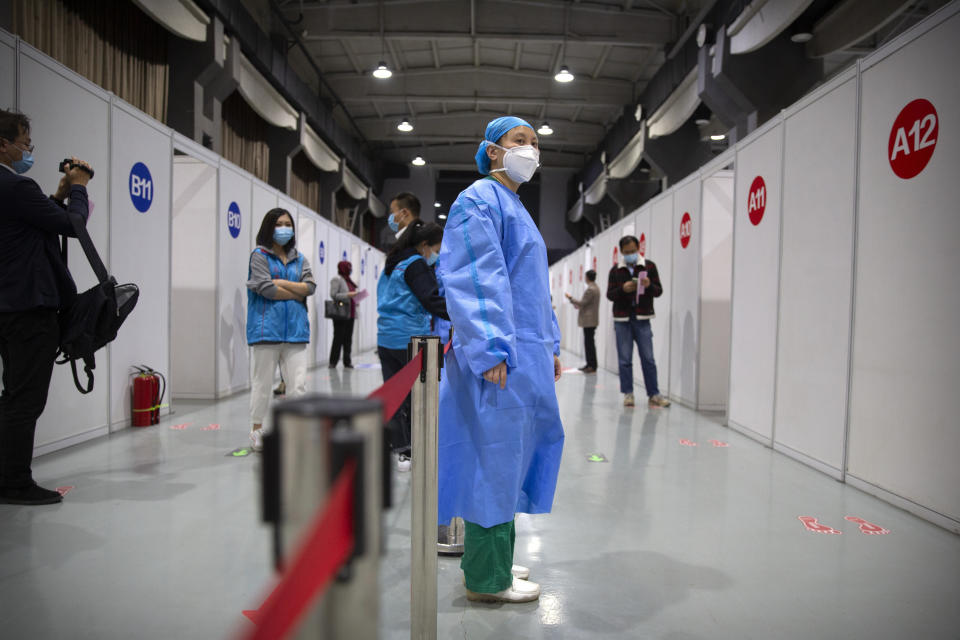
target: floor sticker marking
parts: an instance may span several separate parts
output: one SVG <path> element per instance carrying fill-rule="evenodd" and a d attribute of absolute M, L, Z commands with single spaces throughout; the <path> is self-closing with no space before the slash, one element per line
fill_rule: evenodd
<path fill-rule="evenodd" d="M 885 535 L 890 533 L 890 531 L 878 525 L 869 522 L 861 518 L 852 516 L 846 516 L 845 520 L 858 524 L 860 532 L 867 535 Z"/>
<path fill-rule="evenodd" d="M 221 428 L 220 424 L 216 423 L 212 423 L 207 426 L 202 428 L 203 431 L 216 431 L 221 429 Z"/>
<path fill-rule="evenodd" d="M 718 448 L 725 448 L 731 446 L 727 443 L 713 439 L 708 441 L 715 447 Z"/>
<path fill-rule="evenodd" d="M 809 516 L 798 516 L 798 519 L 803 523 L 807 530 L 818 533 L 838 535 L 842 535 L 842 532 L 831 527 L 818 522 L 817 518 Z"/>
<path fill-rule="evenodd" d="M 697 443 L 692 441 L 688 439 L 680 439 L 679 442 L 681 445 L 690 447 L 694 447 L 698 446 Z"/>
<path fill-rule="evenodd" d="M 243 457 L 248 456 L 252 453 L 252 449 L 248 447 L 242 447 L 229 452 L 225 457 Z"/>
<path fill-rule="evenodd" d="M 188 428 L 192 423 L 184 423 L 182 424 L 172 425 L 169 429 L 176 430 L 184 430 Z"/>
<path fill-rule="evenodd" d="M 587 460 L 591 462 L 608 462 L 607 458 L 602 454 L 595 453 L 588 456 Z"/>

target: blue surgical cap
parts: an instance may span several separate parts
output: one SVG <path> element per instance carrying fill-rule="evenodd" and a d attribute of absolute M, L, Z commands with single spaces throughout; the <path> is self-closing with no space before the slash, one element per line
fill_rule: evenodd
<path fill-rule="evenodd" d="M 490 166 L 490 160 L 486 153 L 487 141 L 497 143 L 507 132 L 516 127 L 523 126 L 534 129 L 529 123 L 519 117 L 511 116 L 503 116 L 493 120 L 487 125 L 485 133 L 485 138 L 480 144 L 475 157 L 476 162 L 479 172 L 484 175 L 489 174 Z"/>

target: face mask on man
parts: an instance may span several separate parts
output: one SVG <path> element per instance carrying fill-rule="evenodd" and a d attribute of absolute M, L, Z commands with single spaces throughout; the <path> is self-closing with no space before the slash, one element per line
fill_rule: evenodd
<path fill-rule="evenodd" d="M 275 242 L 280 246 L 284 246 L 294 237 L 294 230 L 290 227 L 276 227 L 273 236 Z"/>
<path fill-rule="evenodd" d="M 504 150 L 503 169 L 494 169 L 489 173 L 504 172 L 513 182 L 524 183 L 530 180 L 540 165 L 540 155 L 539 150 L 531 145 L 518 146 L 506 148 L 492 142 L 487 143 Z"/>
<path fill-rule="evenodd" d="M 394 232 L 399 232 L 399 224 L 396 220 L 396 214 L 390 213 L 388 220 L 388 224 L 390 229 Z"/>
<path fill-rule="evenodd" d="M 17 174 L 23 174 L 30 170 L 34 163 L 34 159 L 31 152 L 26 151 L 22 151 L 22 155 L 21 159 L 12 162 L 11 166 Z"/>
<path fill-rule="evenodd" d="M 639 253 L 633 253 L 631 254 L 624 254 L 623 257 L 625 263 L 629 265 L 634 265 L 638 263 L 639 259 Z"/>

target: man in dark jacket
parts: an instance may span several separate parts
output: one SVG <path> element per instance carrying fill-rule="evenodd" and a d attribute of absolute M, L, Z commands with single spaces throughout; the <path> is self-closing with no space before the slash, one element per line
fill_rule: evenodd
<path fill-rule="evenodd" d="M 656 365 L 654 358 L 650 320 L 655 317 L 654 308 L 654 298 L 661 296 L 663 291 L 656 265 L 653 261 L 645 259 L 639 252 L 639 240 L 633 236 L 625 236 L 619 240 L 620 251 L 623 257 L 624 266 L 613 266 L 608 277 L 607 298 L 613 302 L 613 311 L 621 392 L 625 394 L 623 406 L 634 407 L 632 356 L 633 342 L 637 343 L 649 407 L 667 407 L 671 402 L 661 395 L 658 386 Z"/>
<path fill-rule="evenodd" d="M 87 164 L 76 160 L 61 180 L 56 194 L 47 198 L 35 181 L 22 176 L 33 164 L 29 119 L 22 114 L 0 110 L 0 354 L 3 364 L 3 390 L 0 396 L 0 503 L 34 505 L 61 502 L 60 493 L 39 487 L 33 480 L 31 468 L 36 422 L 44 410 L 59 340 L 58 309 L 73 300 L 77 294 L 74 282 L 60 254 L 58 236 L 75 236 L 70 217 L 85 225 L 88 213 L 86 185 L 90 177 Z"/>

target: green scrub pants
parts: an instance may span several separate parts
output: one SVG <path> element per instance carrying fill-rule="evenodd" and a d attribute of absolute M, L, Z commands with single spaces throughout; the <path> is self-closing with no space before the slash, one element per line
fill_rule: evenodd
<path fill-rule="evenodd" d="M 461 568 L 464 572 L 466 588 L 476 593 L 497 593 L 512 586 L 512 571 L 516 533 L 514 520 L 488 528 L 484 528 L 477 524 L 465 521 L 464 542 L 464 554 L 461 560 Z"/>

